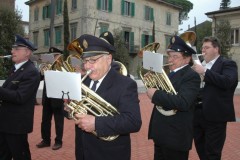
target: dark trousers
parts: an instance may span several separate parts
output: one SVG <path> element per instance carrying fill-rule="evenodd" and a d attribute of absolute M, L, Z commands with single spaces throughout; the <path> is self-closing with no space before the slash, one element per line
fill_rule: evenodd
<path fill-rule="evenodd" d="M 56 134 L 55 143 L 62 144 L 63 130 L 64 123 L 64 119 L 63 104 L 61 105 L 63 106 L 51 106 L 50 104 L 48 105 L 43 105 L 42 119 L 41 128 L 42 139 L 46 142 L 49 143 L 51 142 L 51 124 L 52 116 L 54 116 L 55 128 Z"/>
<path fill-rule="evenodd" d="M 13 134 L 1 133 L 0 131 L 0 160 L 12 160 L 13 157 L 13 160 L 31 160 L 31 154 L 29 149 L 28 136 L 27 134 Z"/>
<path fill-rule="evenodd" d="M 154 160 L 188 160 L 189 152 L 190 151 L 177 151 L 172 149 L 164 148 L 166 147 L 161 147 L 155 144 L 154 147 Z"/>
<path fill-rule="evenodd" d="M 194 124 L 194 140 L 196 149 L 200 160 L 221 160 L 221 157 L 222 151 L 226 137 L 226 129 L 227 123 L 225 122 L 210 122 L 206 120 L 205 119 L 202 113 L 202 109 L 196 109 L 195 111 Z"/>

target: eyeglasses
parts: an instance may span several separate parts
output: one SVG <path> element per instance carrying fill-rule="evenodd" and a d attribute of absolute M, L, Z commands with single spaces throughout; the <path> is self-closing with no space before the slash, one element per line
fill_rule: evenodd
<path fill-rule="evenodd" d="M 206 46 L 204 47 L 202 47 L 201 50 L 207 50 L 211 48 L 212 48 L 214 47 Z"/>
<path fill-rule="evenodd" d="M 172 59 L 175 60 L 181 57 L 182 56 L 174 55 L 170 55 L 169 54 L 168 59 Z"/>
<path fill-rule="evenodd" d="M 81 60 L 83 64 L 86 64 L 88 61 L 91 65 L 92 64 L 96 63 L 96 61 L 105 55 L 107 54 L 104 54 L 94 59 L 92 58 L 87 59 L 83 59 Z"/>
<path fill-rule="evenodd" d="M 12 50 L 26 50 L 26 48 L 24 47 L 12 47 Z"/>

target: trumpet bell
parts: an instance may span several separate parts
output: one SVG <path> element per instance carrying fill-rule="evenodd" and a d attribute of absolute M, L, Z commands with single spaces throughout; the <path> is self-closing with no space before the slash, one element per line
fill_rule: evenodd
<path fill-rule="evenodd" d="M 67 50 L 77 52 L 81 57 L 83 50 L 80 45 L 78 40 L 76 39 L 74 40 L 67 46 Z"/>
<path fill-rule="evenodd" d="M 154 43 L 151 43 L 147 45 L 138 52 L 138 56 L 141 58 L 143 57 L 143 52 L 146 51 L 156 52 L 160 46 L 160 43 L 156 42 L 152 42 Z"/>
<path fill-rule="evenodd" d="M 184 33 L 180 35 L 180 38 L 184 40 L 186 44 L 190 46 L 190 47 L 194 46 L 194 44 L 196 40 L 196 33 L 192 31 L 186 31 L 188 32 L 184 32 Z"/>

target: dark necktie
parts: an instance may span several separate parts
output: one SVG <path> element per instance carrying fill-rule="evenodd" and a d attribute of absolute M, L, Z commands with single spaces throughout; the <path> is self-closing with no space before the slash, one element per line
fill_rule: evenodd
<path fill-rule="evenodd" d="M 13 75 L 16 69 L 15 66 L 13 66 L 10 71 L 10 75 Z"/>
<path fill-rule="evenodd" d="M 171 71 L 168 75 L 169 78 L 172 78 L 175 73 L 174 71 Z"/>
<path fill-rule="evenodd" d="M 96 86 L 99 81 L 94 81 L 94 82 L 91 88 L 95 93 L 96 90 Z"/>

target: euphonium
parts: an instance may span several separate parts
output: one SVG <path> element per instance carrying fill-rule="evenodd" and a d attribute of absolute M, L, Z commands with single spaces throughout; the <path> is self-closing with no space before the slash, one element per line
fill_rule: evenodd
<path fill-rule="evenodd" d="M 91 114 L 95 116 L 113 116 L 119 114 L 118 110 L 100 96 L 97 94 L 84 84 L 83 83 L 81 84 L 82 94 L 82 99 L 83 100 L 79 101 L 72 100 L 67 104 L 66 105 L 69 110 L 69 117 L 76 120 L 75 116 L 73 115 L 78 114 Z M 79 44 L 77 40 L 73 40 L 68 46 L 68 50 L 74 51 L 78 53 L 80 56 L 82 53 L 82 49 Z M 98 137 L 101 139 L 107 141 L 111 141 L 117 138 L 120 135 L 111 135 L 113 136 L 102 137 Z M 116 61 L 120 66 L 120 73 L 124 75 L 127 74 L 125 66 L 121 63 L 117 61 Z M 84 81 L 87 76 L 92 72 L 88 70 L 82 79 L 82 82 Z M 97 136 L 97 132 L 91 132 L 96 136 Z M 67 71 L 72 71 L 68 69 Z"/>
<path fill-rule="evenodd" d="M 195 45 L 194 44 L 196 40 L 196 33 L 192 31 L 187 31 L 183 33 L 180 35 L 180 37 L 185 43 L 191 47 Z"/>
<path fill-rule="evenodd" d="M 70 118 L 72 118 L 76 120 L 74 116 L 76 114 L 86 114 L 90 113 L 95 116 L 113 116 L 119 114 L 120 114 L 115 107 L 114 107 L 89 88 L 86 85 L 82 83 L 82 94 L 83 96 L 81 101 L 80 102 L 73 100 L 68 103 L 67 106 L 70 110 L 69 112 Z M 99 138 L 106 141 L 111 141 L 117 138 L 120 135 L 112 135 L 114 136 L 100 137 Z M 89 70 L 82 80 L 83 82 L 85 78 L 86 77 L 92 72 L 90 71 Z M 93 131 L 92 133 L 96 136 L 97 136 L 97 133 Z"/>
<path fill-rule="evenodd" d="M 163 68 L 162 71 L 162 73 L 159 73 L 151 71 L 147 71 L 147 74 L 143 73 L 144 71 L 143 67 L 140 68 L 139 74 L 142 80 L 144 85 L 147 89 L 150 88 L 156 88 L 159 90 L 164 90 L 168 93 L 173 94 L 177 94 L 171 82 L 165 72 Z M 156 51 L 160 46 L 160 44 L 156 42 L 155 42 L 146 46 L 139 51 L 142 52 L 139 56 L 142 57 L 143 55 L 143 51 L 150 51 L 155 53 Z M 156 106 L 157 110 L 162 114 L 166 116 L 170 116 L 175 115 L 177 111 L 176 110 L 172 110 L 166 111 L 160 106 Z M 169 65 L 171 64 L 166 64 Z"/>

